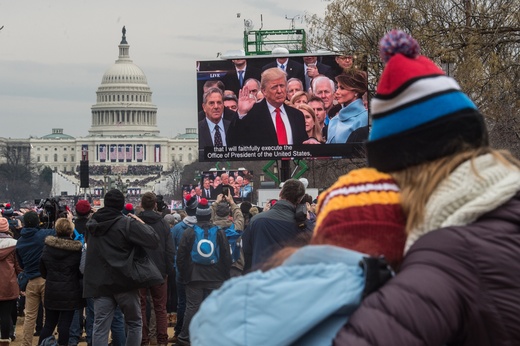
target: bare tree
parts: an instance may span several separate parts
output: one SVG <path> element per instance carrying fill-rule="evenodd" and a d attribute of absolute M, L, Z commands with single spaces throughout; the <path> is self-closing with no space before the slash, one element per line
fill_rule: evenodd
<path fill-rule="evenodd" d="M 19 142 L 11 141 L 3 143 L 0 149 L 0 156 L 2 164 L 0 164 L 0 199 L 13 202 L 18 206 L 22 201 L 31 199 L 35 196 L 40 196 L 34 191 L 38 190 L 39 183 L 37 167 L 35 163 L 31 160 L 29 143 L 25 142 Z"/>
<path fill-rule="evenodd" d="M 167 195 L 171 196 L 171 197 L 175 196 L 179 196 L 181 193 L 182 186 L 181 182 L 182 174 L 184 170 L 184 166 L 178 161 L 174 161 L 171 165 L 169 170 L 162 174 L 167 177 L 167 182 L 166 186 L 167 190 Z"/>
<path fill-rule="evenodd" d="M 481 111 L 485 115 L 493 145 L 511 150 L 516 156 L 520 158 L 520 89 L 517 84 L 520 77 L 520 2 L 516 0 L 375 0 L 336 0 L 328 5 L 324 17 L 313 15 L 306 17 L 311 29 L 309 46 L 343 52 L 353 53 L 357 56 L 358 66 L 366 67 L 369 74 L 369 90 L 373 94 L 378 79 L 384 67 L 378 56 L 378 43 L 385 33 L 394 28 L 400 28 L 413 35 L 421 45 L 422 53 L 438 63 L 446 72 L 455 77 L 463 89 L 475 102 Z"/>

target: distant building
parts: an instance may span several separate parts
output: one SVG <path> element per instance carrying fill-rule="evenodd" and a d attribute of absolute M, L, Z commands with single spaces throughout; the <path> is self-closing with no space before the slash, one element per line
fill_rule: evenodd
<path fill-rule="evenodd" d="M 18 139 L 10 139 L 0 138 L 0 147 L 10 145 L 30 150 L 31 159 L 42 167 L 48 166 L 77 189 L 74 193 L 79 193 L 79 164 L 81 160 L 89 160 L 90 188 L 92 194 L 101 194 L 105 175 L 115 176 L 119 174 L 126 183 L 129 194 L 138 194 L 142 191 L 153 191 L 155 185 L 162 179 L 161 173 L 168 171 L 174 164 L 178 167 L 194 162 L 197 158 L 198 148 L 197 128 L 187 128 L 185 132 L 172 138 L 160 137 L 157 121 L 157 108 L 152 102 L 152 91 L 148 85 L 146 75 L 130 58 L 129 47 L 124 31 L 119 47 L 119 56 L 115 63 L 103 74 L 101 84 L 97 90 L 96 104 L 91 107 L 92 121 L 86 137 L 75 138 L 64 133 L 62 128 L 52 128 L 52 133 L 40 138 Z M 59 186 L 53 186 L 54 193 L 61 193 Z"/>

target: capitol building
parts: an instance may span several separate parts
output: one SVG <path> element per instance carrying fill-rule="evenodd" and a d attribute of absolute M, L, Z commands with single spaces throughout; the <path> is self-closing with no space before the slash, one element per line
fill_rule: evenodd
<path fill-rule="evenodd" d="M 53 128 L 51 133 L 40 138 L 16 139 L 0 138 L 0 147 L 7 145 L 30 152 L 31 160 L 41 167 L 49 166 L 53 171 L 53 182 L 52 195 L 79 194 L 84 192 L 80 187 L 80 161 L 89 160 L 89 187 L 86 191 L 93 195 L 101 195 L 108 179 L 116 177 L 123 182 L 128 195 L 138 195 L 142 192 L 151 191 L 164 194 L 164 177 L 167 173 L 195 161 L 198 156 L 197 129 L 188 127 L 184 133 L 173 138 L 161 137 L 157 125 L 157 106 L 152 103 L 152 91 L 148 84 L 146 74 L 130 59 L 130 46 L 126 39 L 126 31 L 123 26 L 123 35 L 119 47 L 119 56 L 113 65 L 107 69 L 96 92 L 96 102 L 91 108 L 91 126 L 86 136 L 76 138 L 65 134 L 62 128 Z"/>

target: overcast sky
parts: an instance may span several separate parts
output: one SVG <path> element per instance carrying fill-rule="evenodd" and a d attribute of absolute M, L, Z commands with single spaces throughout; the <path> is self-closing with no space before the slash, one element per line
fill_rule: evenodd
<path fill-rule="evenodd" d="M 260 17 L 263 16 L 263 29 L 289 29 L 292 23 L 284 17 L 303 16 L 307 13 L 323 15 L 327 4 L 327 0 L 220 0 L 187 0 L 116 1 L 96 0 L 58 0 L 18 1 L 0 0 L 0 42 L 0 137 L 17 138 L 39 137 L 51 133 L 52 128 L 64 128 L 64 133 L 77 137 L 87 136 L 91 123 L 91 107 L 96 101 L 96 91 L 106 70 L 117 60 L 122 26 L 126 26 L 131 60 L 145 72 L 153 93 L 152 101 L 158 108 L 158 125 L 162 136 L 171 137 L 184 132 L 186 127 L 196 127 L 196 87 L 195 60 L 215 59 L 218 53 L 243 48 L 244 19 L 251 19 L 257 31 L 260 27 Z M 296 29 L 306 27 L 298 18 L 295 22 Z"/>

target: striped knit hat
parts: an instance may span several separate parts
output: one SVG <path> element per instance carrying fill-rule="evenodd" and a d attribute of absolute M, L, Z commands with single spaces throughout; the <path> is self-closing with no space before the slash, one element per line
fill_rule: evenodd
<path fill-rule="evenodd" d="M 358 251 L 375 257 L 383 255 L 394 268 L 401 262 L 406 238 L 405 227 L 406 222 L 404 214 L 399 202 L 400 195 L 398 187 L 390 175 L 382 173 L 370 168 L 354 170 L 343 176 L 327 190 L 318 196 L 317 219 L 311 244 L 330 244 Z"/>
<path fill-rule="evenodd" d="M 487 132 L 482 116 L 473 102 L 463 93 L 455 80 L 447 76 L 434 62 L 419 54 L 420 48 L 417 42 L 409 35 L 401 31 L 393 30 L 380 41 L 380 54 L 386 65 L 378 85 L 376 94 L 371 103 L 372 119 L 372 126 L 369 140 L 366 145 L 369 166 L 384 172 L 398 171 L 405 168 L 444 157 L 465 149 L 485 146 L 488 142 Z"/>
<path fill-rule="evenodd" d="M 201 198 L 196 209 L 196 213 L 197 221 L 209 221 L 211 218 L 211 210 L 209 206 L 208 201 L 206 198 Z"/>

